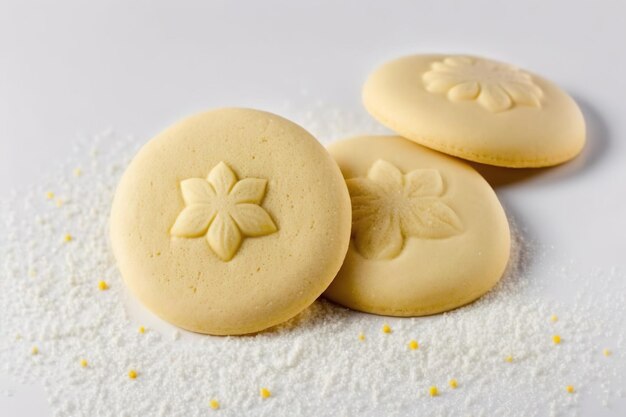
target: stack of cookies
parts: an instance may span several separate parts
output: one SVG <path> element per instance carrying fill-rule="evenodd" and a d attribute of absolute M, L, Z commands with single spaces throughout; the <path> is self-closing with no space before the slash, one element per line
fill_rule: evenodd
<path fill-rule="evenodd" d="M 510 253 L 510 234 L 506 215 L 492 188 L 465 160 L 512 168 L 553 166 L 579 154 L 585 142 L 585 122 L 574 100 L 554 84 L 538 76 L 506 64 L 471 56 L 417 55 L 389 62 L 374 72 L 364 85 L 363 96 L 367 111 L 400 136 L 363 136 L 336 142 L 326 149 L 302 127 L 273 114 L 251 109 L 221 109 L 195 115 L 172 126 L 146 144 L 130 164 L 117 189 L 111 213 L 111 242 L 124 282 L 144 305 L 167 321 L 191 331 L 219 335 L 255 333 L 292 318 L 321 296 L 358 311 L 393 316 L 418 316 L 439 313 L 467 304 L 490 290 L 503 275 Z"/>

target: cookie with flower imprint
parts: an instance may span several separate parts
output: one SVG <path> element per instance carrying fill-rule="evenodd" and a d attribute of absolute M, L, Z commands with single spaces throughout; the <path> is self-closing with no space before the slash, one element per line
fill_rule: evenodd
<path fill-rule="evenodd" d="M 510 247 L 510 233 L 505 213 L 493 189 L 474 169 L 464 162 L 416 144 L 399 136 L 368 136 L 348 139 L 329 145 L 329 151 L 339 165 L 348 186 L 352 205 L 352 239 L 343 266 L 325 294 L 328 299 L 353 309 L 376 314 L 396 316 L 417 316 L 433 314 L 453 309 L 473 301 L 491 289 L 500 279 L 508 262 Z"/>
<path fill-rule="evenodd" d="M 560 164 L 580 154 L 586 139 L 586 130 L 583 116 L 577 104 L 568 94 L 553 83 L 537 75 L 511 65 L 480 57 L 460 55 L 415 55 L 405 57 L 386 63 L 370 75 L 363 88 L 363 99 L 365 107 L 376 119 L 400 135 L 420 144 L 445 153 L 480 163 L 509 167 L 540 167 Z"/>
<path fill-rule="evenodd" d="M 118 266 L 126 284 L 141 302 L 160 317 L 182 328 L 197 332 L 221 335 L 256 332 L 288 320 L 312 303 L 327 287 L 339 269 L 349 244 L 351 223 L 351 208 L 349 194 L 339 169 L 324 147 L 304 129 L 279 116 L 251 109 L 221 109 L 195 115 L 172 126 L 146 144 L 129 165 L 118 186 L 112 208 L 110 226 L 111 242 Z"/>

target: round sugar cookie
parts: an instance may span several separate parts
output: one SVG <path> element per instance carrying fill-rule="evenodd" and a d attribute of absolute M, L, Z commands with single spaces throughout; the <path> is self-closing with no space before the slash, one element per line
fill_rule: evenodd
<path fill-rule="evenodd" d="M 146 144 L 131 162 L 123 176 L 116 192 L 111 212 L 110 231 L 113 250 L 124 281 L 141 302 L 160 317 L 182 328 L 197 332 L 219 335 L 230 335 L 256 332 L 288 320 L 308 306 L 326 289 L 340 268 L 349 244 L 351 221 L 350 198 L 339 168 L 325 149 L 305 130 L 284 118 L 265 112 L 247 109 L 221 109 L 192 116 L 172 126 Z"/>
<path fill-rule="evenodd" d="M 350 139 L 331 144 L 328 149 L 339 165 L 349 189 L 352 205 L 352 239 L 344 264 L 324 295 L 331 300 L 353 309 L 376 314 L 396 316 L 421 316 L 447 311 L 471 302 L 489 290 L 498 282 L 506 267 L 510 250 L 510 231 L 504 211 L 491 187 L 474 169 L 459 160 L 415 144 L 401 137 L 385 136 L 370 136 Z"/>
<path fill-rule="evenodd" d="M 365 107 L 378 121 L 406 138 L 436 150 L 476 162 L 507 167 L 541 167 L 559 164 L 575 157 L 583 149 L 586 134 L 585 123 L 581 112 L 574 100 L 556 85 L 534 74 L 507 64 L 472 56 L 444 55 L 414 55 L 388 62 L 371 74 L 364 85 L 363 98 Z"/>

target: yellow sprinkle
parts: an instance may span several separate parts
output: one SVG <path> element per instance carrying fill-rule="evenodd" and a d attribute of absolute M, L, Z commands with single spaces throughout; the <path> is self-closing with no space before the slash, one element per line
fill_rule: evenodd
<path fill-rule="evenodd" d="M 410 342 L 408 344 L 409 349 L 414 350 L 418 349 L 419 347 L 419 345 L 417 341 L 415 340 L 410 340 Z"/>
<path fill-rule="evenodd" d="M 64 240 L 65 242 L 69 242 L 73 240 L 73 236 L 69 233 L 64 236 Z"/>
<path fill-rule="evenodd" d="M 557 322 L 558 320 L 558 319 L 557 315 L 553 314 L 552 314 L 550 318 L 550 321 L 553 322 Z"/>
<path fill-rule="evenodd" d="M 87 360 L 83 359 L 81 359 L 80 362 L 80 366 L 84 368 L 85 368 L 89 365 L 88 364 Z"/>
<path fill-rule="evenodd" d="M 214 399 L 213 399 L 211 400 L 210 400 L 209 404 L 212 409 L 215 410 L 219 409 L 220 405 L 218 401 Z"/>
<path fill-rule="evenodd" d="M 572 385 L 568 385 L 567 387 L 566 385 L 566 391 L 569 393 L 573 393 L 575 391 L 573 386 Z"/>
<path fill-rule="evenodd" d="M 429 395 L 432 397 L 434 397 L 438 395 L 438 390 L 436 386 L 431 386 L 429 389 Z"/>
<path fill-rule="evenodd" d="M 107 283 L 105 281 L 101 280 L 98 283 L 98 288 L 103 291 L 108 289 L 109 287 Z"/>
<path fill-rule="evenodd" d="M 54 198 L 55 194 L 52 192 L 50 191 L 46 193 L 46 198 L 50 200 Z"/>
<path fill-rule="evenodd" d="M 456 379 L 452 379 L 449 381 L 449 385 L 452 389 L 456 389 L 458 387 L 458 383 Z"/>
<path fill-rule="evenodd" d="M 140 332 L 138 333 L 144 334 L 145 332 L 145 328 L 144 326 L 140 326 L 138 330 Z"/>
<path fill-rule="evenodd" d="M 128 377 L 131 379 L 136 379 L 137 377 L 137 373 L 136 371 L 131 369 L 128 373 Z"/>
<path fill-rule="evenodd" d="M 260 391 L 260 395 L 263 399 L 267 399 L 268 398 L 271 396 L 271 392 L 267 389 L 265 388 L 261 388 Z"/>
<path fill-rule="evenodd" d="M 560 344 L 561 342 L 561 337 L 558 335 L 554 335 L 553 337 L 552 335 L 552 340 L 554 344 Z"/>
<path fill-rule="evenodd" d="M 364 341 L 366 338 L 364 333 L 362 331 L 360 334 L 359 332 L 358 338 L 360 341 Z"/>
<path fill-rule="evenodd" d="M 55 203 L 57 207 L 61 207 L 63 204 L 64 203 L 62 199 L 58 198 L 57 198 L 55 202 Z"/>
<path fill-rule="evenodd" d="M 39 350 L 37 346 L 33 346 L 31 350 L 31 354 L 33 355 L 37 355 L 39 352 Z"/>
<path fill-rule="evenodd" d="M 81 176 L 82 174 L 82 172 L 81 168 L 75 168 L 73 171 L 73 175 L 77 177 Z"/>
<path fill-rule="evenodd" d="M 506 357 L 505 360 L 506 362 L 511 363 L 513 362 L 513 357 L 510 355 Z"/>
<path fill-rule="evenodd" d="M 390 326 L 386 324 L 382 327 L 382 332 L 388 334 L 392 332 L 392 330 Z"/>
<path fill-rule="evenodd" d="M 605 357 L 611 356 L 612 352 L 608 349 L 603 349 L 603 351 L 602 352 Z"/>

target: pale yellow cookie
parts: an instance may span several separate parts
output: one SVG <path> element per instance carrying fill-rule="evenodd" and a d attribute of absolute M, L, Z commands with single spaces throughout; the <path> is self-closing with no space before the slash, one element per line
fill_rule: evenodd
<path fill-rule="evenodd" d="M 474 169 L 459 160 L 431 150 L 396 136 L 373 136 L 348 139 L 331 145 L 328 150 L 338 163 L 347 183 L 351 197 L 353 214 L 352 239 L 344 264 L 334 281 L 325 293 L 326 297 L 347 307 L 370 313 L 397 316 L 421 316 L 446 311 L 473 301 L 489 290 L 499 281 L 507 264 L 510 250 L 510 231 L 504 211 L 490 186 Z"/>
<path fill-rule="evenodd" d="M 351 213 L 349 194 L 339 169 L 326 150 L 306 131 L 290 121 L 269 113 L 247 109 L 221 109 L 192 116 L 167 129 L 144 146 L 129 165 L 117 189 L 112 208 L 110 230 L 113 250 L 125 282 L 142 303 L 162 318 L 180 327 L 197 332 L 221 335 L 256 332 L 285 321 L 309 306 L 328 286 L 340 267 L 349 244 Z"/>
<path fill-rule="evenodd" d="M 509 167 L 539 167 L 559 164 L 575 157 L 583 149 L 586 134 L 585 123 L 581 112 L 574 100 L 556 85 L 534 74 L 507 64 L 477 57 L 450 55 L 414 55 L 388 62 L 371 74 L 363 88 L 363 101 L 368 111 L 382 123 L 399 134 L 425 146 L 456 156 L 481 163 Z"/>

